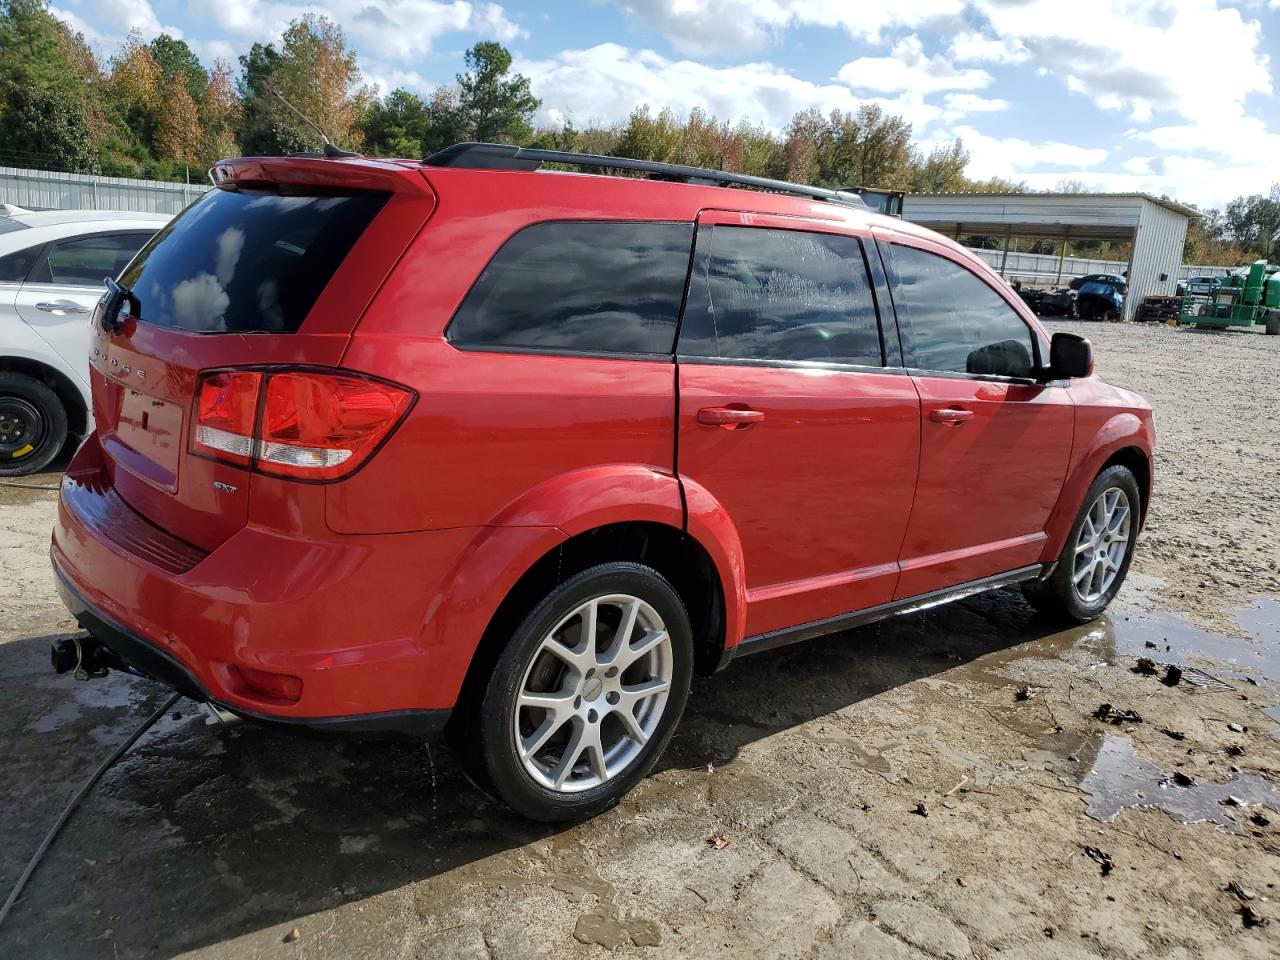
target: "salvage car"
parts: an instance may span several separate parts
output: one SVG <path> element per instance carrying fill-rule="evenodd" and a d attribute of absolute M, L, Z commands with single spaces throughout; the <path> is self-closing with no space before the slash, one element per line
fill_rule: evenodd
<path fill-rule="evenodd" d="M 87 319 L 102 293 L 104 277 L 116 277 L 138 251 L 170 217 L 166 215 L 90 210 L 32 212 L 7 205 L 0 219 L 0 476 L 22 476 L 44 469 L 68 443 L 85 434 L 91 425 L 88 356 L 90 338 Z"/>
<path fill-rule="evenodd" d="M 613 804 L 649 772 L 672 736 L 696 674 L 712 674 L 737 657 L 1016 583 L 1045 614 L 1078 623 L 1099 616 L 1124 581 L 1152 493 L 1153 425 L 1146 402 L 1096 376 L 1089 341 L 1067 332 L 1052 336 L 986 263 L 942 235 L 868 210 L 853 194 L 703 169 L 489 144 L 460 144 L 419 162 L 332 156 L 230 159 L 215 165 L 213 189 L 153 238 L 95 310 L 92 372 L 95 425 L 63 480 L 51 555 L 62 600 L 91 636 L 54 651 L 60 668 L 130 668 L 229 713 L 291 729 L 418 736 L 443 729 L 472 779 L 530 819 L 589 817 Z"/>

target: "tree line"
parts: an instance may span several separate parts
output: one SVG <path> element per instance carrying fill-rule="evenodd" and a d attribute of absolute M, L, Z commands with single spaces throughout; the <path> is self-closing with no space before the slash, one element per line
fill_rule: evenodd
<path fill-rule="evenodd" d="M 923 152 L 913 141 L 911 124 L 870 104 L 851 112 L 800 111 L 780 134 L 746 122 L 730 123 L 696 108 L 685 117 L 639 104 L 624 123 L 576 128 L 570 121 L 554 128 L 534 126 L 540 104 L 526 77 L 512 71 L 512 56 L 500 43 L 480 42 L 469 50 L 457 79 L 424 95 L 400 87 L 382 96 L 362 79 L 358 60 L 338 24 L 311 13 L 294 20 L 275 43 L 255 43 L 234 65 L 218 59 L 208 70 L 185 42 L 163 33 L 147 43 L 134 32 L 103 62 L 80 35 L 50 13 L 47 0 L 0 0 L 0 165 L 166 180 L 198 180 L 217 159 L 237 155 L 275 155 L 320 149 L 326 136 L 339 146 L 374 156 L 422 157 L 462 140 L 483 140 L 686 164 L 832 187 L 857 185 L 919 192 L 1027 190 L 1025 183 L 999 178 L 975 180 L 965 174 L 970 156 L 959 139 Z M 1241 197 L 1193 227 L 1186 251 L 1194 262 L 1242 262 L 1256 255 L 1274 255 L 1280 233 L 1280 184 L 1266 197 Z"/>

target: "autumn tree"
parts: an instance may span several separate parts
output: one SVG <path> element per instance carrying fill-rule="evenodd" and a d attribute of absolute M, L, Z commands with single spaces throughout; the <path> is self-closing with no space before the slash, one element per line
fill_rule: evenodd
<path fill-rule="evenodd" d="M 152 58 L 157 65 L 166 84 L 180 84 L 184 86 L 193 103 L 199 103 L 204 93 L 208 80 L 208 74 L 197 56 L 184 41 L 162 33 L 150 43 L 149 48 Z"/>
<path fill-rule="evenodd" d="M 241 105 L 232 82 L 232 67 L 224 61 L 217 60 L 208 75 L 199 104 L 199 112 L 203 138 L 201 157 L 204 164 L 210 165 L 216 160 L 236 155 L 239 151 L 236 138 L 236 132 L 242 117 Z"/>
<path fill-rule="evenodd" d="M 273 44 L 255 44 L 248 55 L 240 57 L 242 70 L 241 91 L 245 101 L 244 147 L 252 153 L 279 154 L 318 149 L 323 145 L 322 133 L 339 146 L 348 149 L 360 147 L 364 137 L 359 125 L 373 93 L 359 86 L 360 74 L 356 52 L 348 49 L 343 29 L 325 17 L 308 13 L 293 21 L 284 32 L 278 52 Z"/>
<path fill-rule="evenodd" d="M 965 190 L 969 184 L 964 174 L 969 161 L 969 155 L 959 138 L 949 144 L 935 146 L 926 156 L 917 155 L 912 165 L 910 188 L 912 192 L 953 192 Z"/>

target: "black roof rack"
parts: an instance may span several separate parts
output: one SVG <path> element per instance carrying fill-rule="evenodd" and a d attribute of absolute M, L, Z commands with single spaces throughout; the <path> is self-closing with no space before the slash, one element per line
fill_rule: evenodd
<path fill-rule="evenodd" d="M 617 157 L 487 143 L 463 142 L 446 148 L 424 159 L 422 163 L 428 166 L 500 170 L 536 170 L 544 163 L 555 163 L 572 166 L 634 171 L 650 174 L 651 178 L 678 182 L 750 187 L 762 190 L 844 203 L 863 208 L 867 206 L 855 193 L 798 184 L 765 178 L 684 165 Z"/>

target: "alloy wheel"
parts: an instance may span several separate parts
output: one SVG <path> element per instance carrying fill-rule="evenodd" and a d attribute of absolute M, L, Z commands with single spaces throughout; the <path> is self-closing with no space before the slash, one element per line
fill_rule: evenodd
<path fill-rule="evenodd" d="M 526 772 L 543 787 L 561 793 L 574 793 L 597 787 L 627 770 L 637 759 L 661 722 L 671 688 L 674 666 L 671 636 L 654 607 L 632 595 L 615 594 L 588 599 L 559 621 L 540 641 L 518 688 L 513 732 L 516 752 Z"/>
<path fill-rule="evenodd" d="M 1113 487 L 1103 491 L 1090 507 L 1077 537 L 1074 553 L 1073 584 L 1078 598 L 1086 604 L 1094 604 L 1111 589 L 1121 569 L 1129 546 L 1132 512 L 1128 496 L 1123 489 Z"/>

